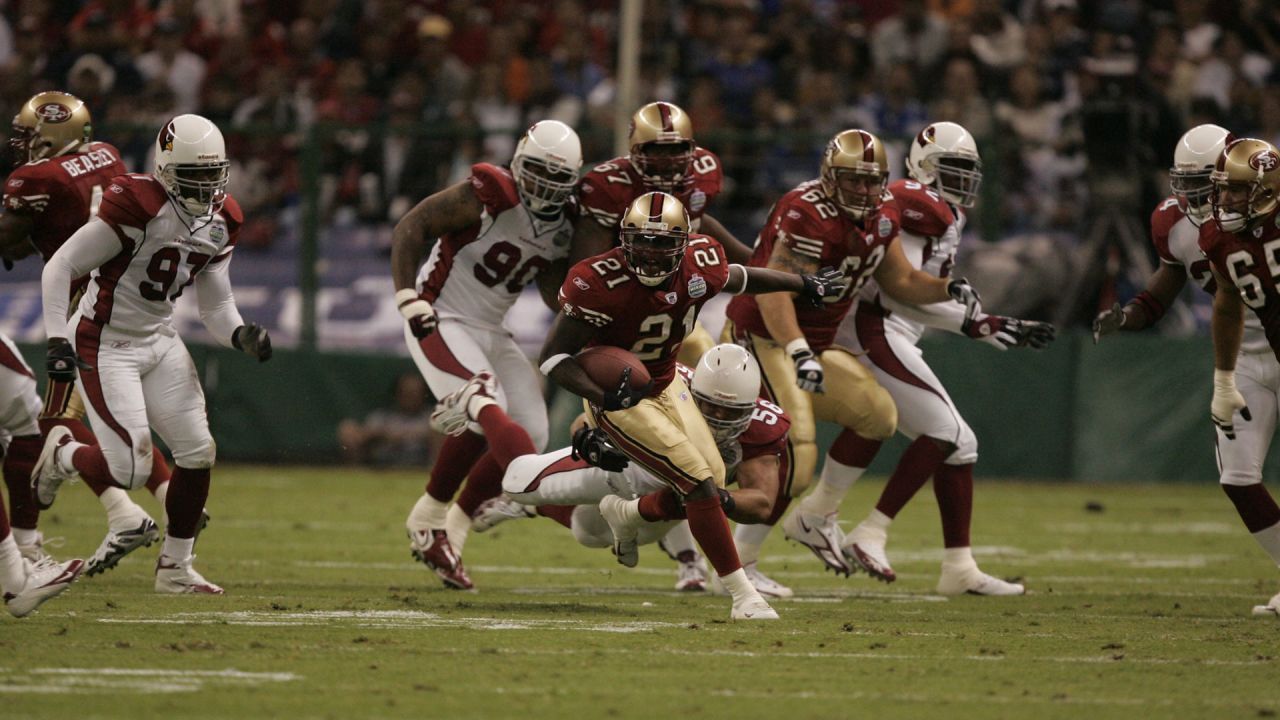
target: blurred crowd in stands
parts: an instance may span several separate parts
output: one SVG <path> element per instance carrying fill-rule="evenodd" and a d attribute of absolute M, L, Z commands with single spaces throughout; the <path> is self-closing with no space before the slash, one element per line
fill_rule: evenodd
<path fill-rule="evenodd" d="M 748 241 L 776 197 L 797 182 L 815 176 L 820 150 L 830 134 L 853 125 L 878 133 L 900 153 L 928 120 L 957 120 L 976 134 L 987 164 L 987 190 L 970 226 L 987 241 L 1024 232 L 1082 232 L 1095 176 L 1120 177 L 1137 189 L 1129 202 L 1143 218 L 1165 189 L 1163 175 L 1177 138 L 1189 125 L 1213 121 L 1239 134 L 1280 139 L 1280 1 L 1250 0 L 645 0 L 641 46 L 641 100 L 673 99 L 691 113 L 699 143 L 722 155 L 727 173 L 726 193 L 711 210 Z M 282 223 L 296 222 L 300 192 L 309 177 L 318 177 L 322 221 L 387 226 L 419 198 L 465 175 L 472 161 L 508 161 L 517 135 L 537 118 L 558 118 L 580 129 L 590 161 L 611 157 L 618 3 L 598 0 L 0 0 L 0 105 L 14 109 L 34 91 L 61 87 L 87 100 L 105 139 L 121 147 L 131 168 L 146 169 L 154 128 L 174 112 L 199 111 L 229 130 L 235 162 L 232 189 L 253 219 L 242 245 L 269 244 Z M 310 167 L 299 148 L 309 129 L 330 126 Z"/>

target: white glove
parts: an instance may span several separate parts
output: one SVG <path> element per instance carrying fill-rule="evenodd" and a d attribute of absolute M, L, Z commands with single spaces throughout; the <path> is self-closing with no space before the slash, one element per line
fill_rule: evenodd
<path fill-rule="evenodd" d="M 824 372 L 822 366 L 804 338 L 799 338 L 787 344 L 786 351 L 795 364 L 797 375 L 796 385 L 804 391 L 814 393 L 824 393 Z"/>
<path fill-rule="evenodd" d="M 399 311 L 408 323 L 412 334 L 420 340 L 426 338 L 437 328 L 437 317 L 431 305 L 417 294 L 414 290 L 405 288 L 396 292 L 395 297 Z"/>
<path fill-rule="evenodd" d="M 1234 415 L 1238 410 L 1244 421 L 1251 421 L 1251 415 L 1244 398 L 1235 385 L 1233 370 L 1223 370 L 1215 369 L 1214 374 L 1213 394 L 1211 404 L 1211 416 L 1214 423 L 1223 433 L 1228 440 L 1235 440 Z"/>

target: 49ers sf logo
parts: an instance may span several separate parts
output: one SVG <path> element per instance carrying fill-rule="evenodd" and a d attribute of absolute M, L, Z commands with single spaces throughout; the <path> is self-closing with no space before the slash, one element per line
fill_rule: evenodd
<path fill-rule="evenodd" d="M 1250 157 L 1249 162 L 1250 167 L 1261 172 L 1269 172 L 1280 168 L 1280 157 L 1274 152 L 1270 150 L 1265 150 L 1254 154 Z"/>
<path fill-rule="evenodd" d="M 59 103 L 47 103 L 40 106 L 36 109 L 36 113 L 43 121 L 51 123 L 61 123 L 66 121 L 71 118 L 72 113 L 71 109 L 64 105 Z"/>

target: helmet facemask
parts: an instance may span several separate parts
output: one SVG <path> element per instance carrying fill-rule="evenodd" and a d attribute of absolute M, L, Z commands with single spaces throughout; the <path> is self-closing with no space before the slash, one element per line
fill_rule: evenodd
<path fill-rule="evenodd" d="M 577 180 L 577 173 L 565 166 L 554 166 L 541 159 L 519 155 L 512 161 L 512 168 L 517 180 L 517 186 L 523 202 L 533 213 L 552 214 L 557 213 L 568 199 L 574 188 Z"/>
<path fill-rule="evenodd" d="M 1211 175 L 1213 179 L 1211 195 L 1211 204 L 1214 218 L 1222 230 L 1228 232 L 1236 232 L 1247 228 L 1259 219 L 1275 209 L 1277 201 L 1276 194 L 1260 182 L 1229 181 L 1224 177 L 1218 177 L 1216 171 Z"/>
<path fill-rule="evenodd" d="M 1198 227 L 1213 213 L 1212 200 L 1214 186 L 1209 169 L 1181 170 L 1175 168 L 1170 170 L 1170 189 L 1177 201 L 1179 207 L 1193 224 Z"/>
<path fill-rule="evenodd" d="M 688 176 L 695 149 L 694 142 L 687 140 L 681 140 L 672 142 L 650 141 L 632 148 L 630 160 L 648 187 L 668 193 L 675 193 L 682 189 Z"/>
<path fill-rule="evenodd" d="M 161 170 L 160 179 L 166 186 L 171 196 L 180 202 L 185 210 L 197 217 L 213 214 L 221 210 L 226 198 L 225 189 L 229 180 L 230 161 L 223 161 L 204 164 L 168 164 Z"/>
<path fill-rule="evenodd" d="M 830 167 L 821 179 L 824 191 L 836 205 L 853 218 L 860 220 L 880 207 L 884 190 L 887 185 L 888 176 L 874 163 L 859 163 L 859 167 Z"/>
<path fill-rule="evenodd" d="M 735 440 L 749 427 L 755 408 L 755 401 L 744 403 L 736 403 L 714 399 L 693 389 L 693 394 L 696 405 L 706 421 L 717 443 Z"/>
<path fill-rule="evenodd" d="M 983 175 L 981 159 L 968 154 L 947 152 L 935 154 L 930 160 L 936 178 L 935 186 L 941 196 L 948 201 L 960 207 L 969 208 L 976 203 Z"/>
<path fill-rule="evenodd" d="M 650 287 L 659 285 L 678 270 L 688 243 L 688 236 L 685 232 L 658 231 L 648 228 L 624 228 L 621 232 L 621 241 L 625 261 L 632 274 L 643 284 Z"/>

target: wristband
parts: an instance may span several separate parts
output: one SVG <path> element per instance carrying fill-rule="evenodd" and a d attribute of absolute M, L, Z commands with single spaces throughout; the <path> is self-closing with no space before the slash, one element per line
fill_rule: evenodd
<path fill-rule="evenodd" d="M 1144 290 L 1132 299 L 1126 306 L 1135 305 L 1141 308 L 1147 314 L 1147 326 L 1156 323 L 1165 313 L 1165 307 L 1156 297 L 1149 292 Z"/>
<path fill-rule="evenodd" d="M 403 308 L 403 306 L 420 298 L 419 294 L 414 290 L 410 288 L 397 290 L 394 297 L 398 308 Z"/>
<path fill-rule="evenodd" d="M 550 376 L 551 372 L 563 361 L 572 357 L 572 356 L 566 353 L 560 353 L 550 357 L 539 366 L 539 370 L 546 376 Z"/>
<path fill-rule="evenodd" d="M 736 263 L 729 264 L 729 273 L 735 267 L 741 268 L 743 280 L 741 287 L 734 290 L 725 289 L 728 294 L 736 296 L 745 292 L 748 284 L 747 269 L 743 266 Z"/>
<path fill-rule="evenodd" d="M 804 337 L 800 337 L 787 343 L 785 347 L 785 351 L 789 357 L 794 357 L 797 352 L 806 351 L 811 352 L 810 346 Z"/>
<path fill-rule="evenodd" d="M 1234 379 L 1235 369 L 1228 370 L 1218 369 L 1214 369 L 1214 384 L 1215 388 L 1219 388 L 1225 390 L 1235 390 L 1235 383 Z"/>

